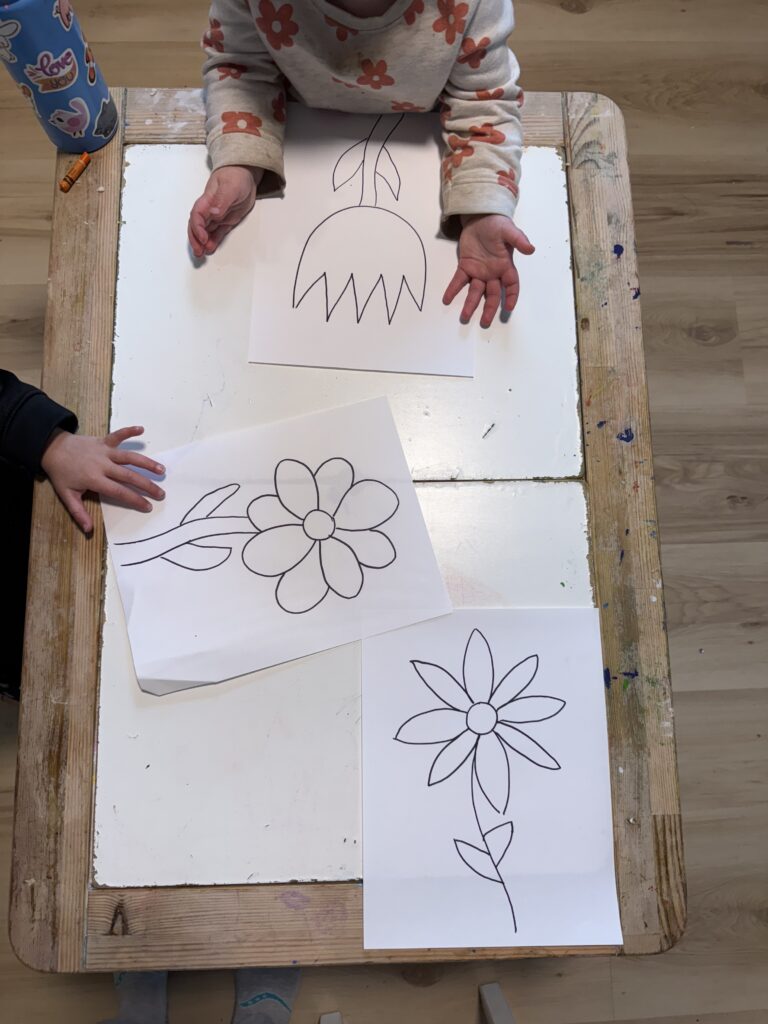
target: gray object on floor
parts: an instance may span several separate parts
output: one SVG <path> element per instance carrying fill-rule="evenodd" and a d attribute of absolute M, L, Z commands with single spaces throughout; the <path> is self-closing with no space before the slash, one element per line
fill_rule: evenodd
<path fill-rule="evenodd" d="M 322 1014 L 319 1020 L 319 1024 L 344 1024 L 341 1014 L 337 1012 Z"/>
<path fill-rule="evenodd" d="M 296 968 L 249 968 L 235 970 L 235 1005 L 231 1024 L 288 1024 L 291 1014 L 300 979 L 300 970 Z"/>
<path fill-rule="evenodd" d="M 167 1024 L 167 972 L 157 971 L 155 972 L 120 972 L 114 974 L 114 984 L 118 999 L 118 1016 L 101 1024 Z"/>
<path fill-rule="evenodd" d="M 479 986 L 479 994 L 484 1020 L 487 1024 L 515 1024 L 515 1020 L 499 984 L 495 982 Z"/>

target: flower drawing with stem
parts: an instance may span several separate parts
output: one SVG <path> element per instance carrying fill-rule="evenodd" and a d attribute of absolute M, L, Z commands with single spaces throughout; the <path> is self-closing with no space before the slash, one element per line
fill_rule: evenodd
<path fill-rule="evenodd" d="M 522 726 L 547 721 L 561 712 L 567 703 L 560 698 L 527 692 L 539 669 L 539 656 L 533 653 L 516 664 L 497 681 L 493 657 L 488 641 L 480 630 L 474 628 L 465 646 L 460 683 L 453 674 L 437 664 L 415 660 L 410 663 L 418 675 L 442 705 L 411 717 L 398 730 L 395 740 L 407 744 L 440 745 L 427 778 L 429 787 L 446 781 L 467 765 L 470 777 L 470 800 L 482 846 L 456 838 L 454 844 L 458 855 L 467 867 L 480 877 L 501 885 L 508 903 L 515 932 L 517 924 L 512 896 L 500 869 L 513 837 L 514 823 L 506 817 L 510 798 L 510 756 L 516 755 L 539 767 L 549 770 L 560 770 L 560 763 Z M 491 828 L 482 823 L 481 804 L 493 815 Z"/>
<path fill-rule="evenodd" d="M 236 482 L 204 494 L 184 515 L 177 526 L 152 536 L 116 544 L 122 566 L 139 566 L 160 558 L 184 570 L 211 571 L 227 561 L 233 552 L 232 536 L 246 537 L 241 553 L 242 565 L 254 575 L 276 579 L 275 602 L 283 611 L 299 615 L 313 610 L 331 594 L 350 601 L 362 592 L 366 571 L 384 569 L 396 562 L 396 546 L 381 528 L 393 518 L 399 507 L 399 496 L 390 486 L 372 478 L 357 479 L 353 465 L 346 458 L 336 457 L 323 461 L 314 471 L 300 460 L 282 459 L 275 468 L 272 493 L 262 494 L 249 502 L 244 516 L 220 511 L 241 488 Z"/>
<path fill-rule="evenodd" d="M 345 150 L 334 167 L 332 181 L 334 192 L 351 183 L 359 185 L 359 201 L 329 215 L 312 231 L 304 245 L 297 265 L 291 305 L 296 309 L 315 288 L 323 290 L 325 320 L 329 321 L 347 291 L 351 292 L 356 322 L 360 322 L 376 290 L 382 293 L 387 323 L 391 324 L 404 293 L 408 293 L 420 312 L 423 307 L 426 285 L 426 253 L 420 235 L 407 220 L 382 204 L 385 187 L 396 202 L 399 198 L 402 179 L 386 145 L 404 117 L 383 116 L 376 119 L 368 135 Z"/>

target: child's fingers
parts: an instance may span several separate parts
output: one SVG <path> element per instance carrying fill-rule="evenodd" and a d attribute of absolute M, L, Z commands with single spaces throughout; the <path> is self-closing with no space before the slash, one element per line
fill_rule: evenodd
<path fill-rule="evenodd" d="M 112 461 L 121 465 L 130 465 L 135 466 L 156 474 L 161 475 L 165 472 L 165 467 L 161 464 L 148 457 L 133 451 L 118 449 L 109 454 Z"/>
<path fill-rule="evenodd" d="M 193 232 L 191 222 L 188 223 L 188 242 L 195 256 L 199 258 L 203 255 L 204 250 L 204 246 L 198 239 Z"/>
<path fill-rule="evenodd" d="M 486 328 L 490 327 L 493 321 L 501 301 L 501 282 L 498 280 L 490 280 L 486 286 L 485 297 L 485 302 L 480 322 L 481 327 Z"/>
<path fill-rule="evenodd" d="M 466 299 L 460 315 L 461 321 L 468 322 L 477 308 L 485 293 L 485 282 L 476 278 L 471 281 Z"/>
<path fill-rule="evenodd" d="M 189 220 L 189 230 L 193 236 L 200 244 L 204 244 L 208 237 L 208 225 L 212 218 L 211 199 L 205 192 L 195 203 L 191 210 Z"/>
<path fill-rule="evenodd" d="M 213 231 L 211 232 L 208 243 L 206 247 L 206 252 L 211 253 L 217 249 L 225 237 L 231 232 L 233 225 L 229 224 L 222 224 Z"/>
<path fill-rule="evenodd" d="M 84 533 L 90 533 L 93 528 L 92 519 L 83 504 L 81 494 L 75 491 L 67 490 L 60 495 L 62 502 L 72 518 Z"/>
<path fill-rule="evenodd" d="M 141 474 L 122 466 L 112 465 L 108 471 L 108 478 L 112 480 L 130 487 L 159 501 L 164 498 L 165 493 L 159 485 Z"/>
<path fill-rule="evenodd" d="M 511 313 L 514 309 L 518 301 L 520 288 L 519 283 L 519 277 L 516 270 L 513 266 L 505 276 L 502 281 L 505 290 L 504 309 L 505 313 Z"/>
<path fill-rule="evenodd" d="M 141 435 L 144 431 L 143 426 L 137 425 L 120 428 L 108 434 L 105 439 L 105 443 L 110 447 L 116 447 L 120 444 L 129 439 Z"/>
<path fill-rule="evenodd" d="M 151 503 L 136 491 L 120 483 L 105 478 L 96 489 L 101 496 L 138 511 L 147 512 L 151 511 L 152 507 Z"/>
<path fill-rule="evenodd" d="M 456 296 L 468 283 L 469 279 L 468 275 L 459 267 L 455 272 L 445 291 L 443 298 L 443 303 L 447 305 L 451 303 Z"/>

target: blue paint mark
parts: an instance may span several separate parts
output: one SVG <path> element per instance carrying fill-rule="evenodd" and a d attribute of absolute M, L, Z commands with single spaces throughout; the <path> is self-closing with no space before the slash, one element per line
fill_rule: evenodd
<path fill-rule="evenodd" d="M 620 259 L 624 252 L 624 247 L 617 243 L 613 248 L 613 252 L 617 259 Z"/>
<path fill-rule="evenodd" d="M 653 530 L 649 532 L 649 536 L 654 539 L 658 538 L 657 537 L 657 531 Z"/>
<path fill-rule="evenodd" d="M 599 420 L 596 425 L 600 429 L 604 427 L 607 421 L 605 420 Z"/>
<path fill-rule="evenodd" d="M 606 602 L 602 604 L 602 608 L 604 609 L 609 607 L 609 602 Z"/>
<path fill-rule="evenodd" d="M 251 998 L 240 1003 L 239 1005 L 244 1008 L 249 1007 L 266 1000 L 271 1000 L 276 1002 L 283 1006 L 290 1014 L 291 1010 L 291 1006 L 277 994 L 269 992 L 262 992 Z"/>
<path fill-rule="evenodd" d="M 634 439 L 634 433 L 631 427 L 627 427 L 623 431 L 616 435 L 617 439 L 625 443 L 631 443 Z"/>
<path fill-rule="evenodd" d="M 626 672 L 622 672 L 621 675 L 624 679 L 634 679 L 638 677 L 639 673 L 635 669 L 635 671 Z"/>
<path fill-rule="evenodd" d="M 620 551 L 620 564 L 623 562 L 625 553 L 623 547 Z"/>
<path fill-rule="evenodd" d="M 603 674 L 605 688 L 610 690 L 611 684 L 611 677 L 610 668 L 606 667 Z"/>
<path fill-rule="evenodd" d="M 632 298 L 633 300 L 637 300 L 640 296 L 641 295 L 641 291 L 639 287 L 633 287 L 632 294 Z"/>

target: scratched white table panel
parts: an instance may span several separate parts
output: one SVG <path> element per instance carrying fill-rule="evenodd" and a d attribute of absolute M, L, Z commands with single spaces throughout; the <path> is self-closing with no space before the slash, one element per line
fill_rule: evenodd
<path fill-rule="evenodd" d="M 101 680 L 95 823 L 95 881 L 102 885 L 137 886 L 353 879 L 361 876 L 359 644 L 353 644 L 214 686 L 198 688 L 160 698 L 141 693 L 134 676 L 120 599 L 111 569 L 107 575 Z M 424 483 L 416 487 L 447 587 L 456 607 L 592 605 L 589 575 L 585 498 L 580 482 Z"/>
<path fill-rule="evenodd" d="M 208 177 L 204 146 L 152 145 L 127 148 L 119 254 L 112 424 L 143 422 L 148 446 L 157 451 L 215 433 L 387 394 L 415 480 L 568 478 L 580 475 L 582 456 L 578 403 L 575 321 L 565 172 L 557 149 L 533 147 L 524 153 L 524 188 L 517 219 L 538 247 L 534 257 L 519 259 L 522 295 L 503 342 L 491 345 L 478 327 L 478 369 L 475 380 L 413 375 L 258 365 L 246 363 L 253 270 L 252 253 L 270 242 L 259 235 L 259 207 L 203 266 L 194 266 L 186 247 L 187 213 Z"/>

